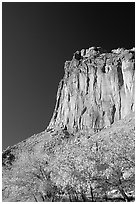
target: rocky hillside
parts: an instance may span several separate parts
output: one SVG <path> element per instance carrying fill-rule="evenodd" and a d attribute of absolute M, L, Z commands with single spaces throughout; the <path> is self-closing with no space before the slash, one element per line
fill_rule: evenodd
<path fill-rule="evenodd" d="M 121 48 L 114 50 L 108 53 L 99 47 L 92 47 L 75 52 L 72 60 L 65 63 L 65 74 L 59 85 L 56 104 L 53 116 L 47 129 L 40 134 L 34 135 L 26 140 L 3 151 L 3 201 L 22 201 L 20 202 L 29 201 L 43 202 L 50 201 L 106 201 L 127 201 L 134 200 L 134 168 L 135 164 L 134 157 L 134 143 L 135 129 L 134 114 L 135 68 L 135 49 L 128 50 Z"/>

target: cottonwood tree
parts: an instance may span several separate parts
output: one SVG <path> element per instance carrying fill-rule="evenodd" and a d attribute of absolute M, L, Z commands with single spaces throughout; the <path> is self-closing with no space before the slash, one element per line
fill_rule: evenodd
<path fill-rule="evenodd" d="M 134 169 L 135 165 L 134 158 L 134 140 L 131 133 L 130 138 L 128 135 L 119 133 L 119 135 L 114 135 L 113 133 L 113 140 L 111 140 L 106 143 L 105 141 L 101 141 L 101 144 L 100 144 L 96 155 L 98 156 L 98 161 L 96 160 L 97 164 L 96 165 L 98 173 L 96 179 L 97 179 L 99 184 L 98 187 L 102 188 L 102 190 L 106 188 L 106 192 L 112 190 L 112 189 L 116 189 L 120 192 L 123 197 L 125 201 L 129 201 L 130 199 L 126 193 L 132 189 L 133 189 L 134 183 Z"/>

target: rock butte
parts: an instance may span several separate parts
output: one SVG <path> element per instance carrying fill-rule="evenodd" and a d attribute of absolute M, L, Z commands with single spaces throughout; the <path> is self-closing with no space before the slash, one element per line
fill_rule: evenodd
<path fill-rule="evenodd" d="M 58 129 L 64 129 L 71 133 L 74 133 L 81 130 L 93 132 L 93 133 L 103 129 L 109 126 L 115 122 L 127 116 L 130 112 L 134 112 L 135 106 L 134 102 L 135 80 L 135 49 L 126 49 L 120 48 L 113 50 L 109 53 L 108 53 L 99 47 L 92 47 L 85 50 L 77 51 L 74 55 L 72 61 L 66 61 L 64 66 L 65 72 L 64 78 L 61 81 L 58 88 L 56 105 L 54 111 L 53 116 L 47 129 L 48 132 Z"/>
<path fill-rule="evenodd" d="M 133 192 L 134 182 L 132 179 L 134 175 L 134 116 L 135 106 L 134 102 L 135 82 L 135 50 L 133 49 L 128 50 L 119 48 L 108 53 L 99 47 L 92 47 L 86 50 L 77 51 L 74 55 L 72 60 L 65 63 L 65 74 L 59 85 L 55 109 L 51 120 L 46 130 L 23 141 L 13 146 L 8 148 L 4 151 L 2 156 L 3 162 L 3 202 L 10 202 L 25 201 L 30 202 L 35 201 L 39 202 L 43 201 L 46 202 L 47 194 L 53 183 L 56 187 L 60 187 L 60 182 L 58 185 L 58 180 L 56 176 L 52 178 L 48 176 L 42 183 L 40 170 L 42 165 L 46 176 L 46 170 L 48 167 L 48 173 L 53 165 L 52 171 L 53 175 L 59 172 L 64 175 L 65 170 L 56 169 L 57 165 L 63 163 L 58 163 L 59 158 L 64 154 L 64 147 L 60 143 L 67 144 L 69 151 L 65 156 L 69 158 L 70 150 L 73 156 L 73 152 L 75 148 L 79 152 L 80 156 L 90 147 L 90 152 L 95 152 L 98 156 L 104 147 L 106 158 L 110 157 L 111 147 L 114 151 L 113 153 L 115 156 L 115 151 L 120 148 L 120 153 L 123 153 L 123 143 L 127 142 L 128 145 L 125 145 L 127 149 L 128 159 L 131 160 L 130 164 L 126 161 L 126 168 L 123 175 L 126 181 L 132 174 L 131 180 L 127 180 L 126 184 L 128 188 L 127 192 L 132 192 L 132 196 L 134 197 L 134 189 Z M 47 189 L 43 190 L 42 185 L 48 185 Z M 114 123 L 116 123 L 110 127 L 112 128 L 104 129 Z M 123 198 L 128 201 L 126 193 Z M 70 142 L 75 144 L 72 149 Z M 122 166 L 124 161 L 123 156 L 122 157 Z M 76 159 L 72 163 L 80 157 L 76 156 Z M 50 178 L 50 182 L 48 184 L 48 178 Z M 114 185 L 112 190 L 116 190 Z M 79 143 L 82 149 L 79 149 Z M 68 158 L 67 162 L 71 163 Z M 113 154 L 111 158 L 113 160 Z"/>

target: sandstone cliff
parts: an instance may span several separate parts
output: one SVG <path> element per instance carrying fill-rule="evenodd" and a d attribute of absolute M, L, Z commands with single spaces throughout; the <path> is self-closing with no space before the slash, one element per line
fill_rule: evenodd
<path fill-rule="evenodd" d="M 134 199 L 135 151 L 135 146 L 134 142 L 135 130 L 134 116 L 135 106 L 134 98 L 135 86 L 135 49 L 128 50 L 121 48 L 114 50 L 108 53 L 99 47 L 92 47 L 86 50 L 77 51 L 74 55 L 72 60 L 65 63 L 65 74 L 59 85 L 54 113 L 49 125 L 46 130 L 23 141 L 18 144 L 8 148 L 3 153 L 3 201 L 25 202 L 34 201 L 38 202 L 55 201 L 129 201 Z"/>
<path fill-rule="evenodd" d="M 132 111 L 134 111 L 134 62 L 134 49 L 128 50 L 122 49 L 112 50 L 111 53 L 104 52 L 101 48 L 92 47 L 87 50 L 77 51 L 74 55 L 72 60 L 65 63 L 65 74 L 59 85 L 57 96 L 57 100 L 55 110 L 51 121 L 49 125 L 48 129 L 59 127 L 64 128 L 73 133 L 80 130 L 90 130 L 97 131 L 109 126 L 116 121 L 122 119 Z"/>

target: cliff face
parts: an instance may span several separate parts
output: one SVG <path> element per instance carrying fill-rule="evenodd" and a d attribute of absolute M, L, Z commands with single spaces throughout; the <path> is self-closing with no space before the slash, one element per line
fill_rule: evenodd
<path fill-rule="evenodd" d="M 53 116 L 47 130 L 59 128 L 66 129 L 72 133 L 82 130 L 89 130 L 95 132 L 113 124 L 116 121 L 122 119 L 131 112 L 134 112 L 134 98 L 135 78 L 134 76 L 135 66 L 134 49 L 129 50 L 123 49 L 112 50 L 110 53 L 105 52 L 99 47 L 92 47 L 86 50 L 77 51 L 74 55 L 72 60 L 65 63 L 65 74 L 59 85 L 57 96 L 57 100 L 55 110 Z"/>
<path fill-rule="evenodd" d="M 59 85 L 56 104 L 52 119 L 46 130 L 23 141 L 3 151 L 2 160 L 3 158 L 3 181 L 2 185 L 3 191 L 3 201 L 8 202 L 58 202 L 63 201 L 71 202 L 86 201 L 90 202 L 117 201 L 129 201 L 134 200 L 135 180 L 135 130 L 134 113 L 135 105 L 134 100 L 135 78 L 135 53 L 134 49 L 129 50 L 123 49 L 112 50 L 109 54 L 98 47 L 92 48 L 75 53 L 72 60 L 65 63 L 65 74 Z"/>

